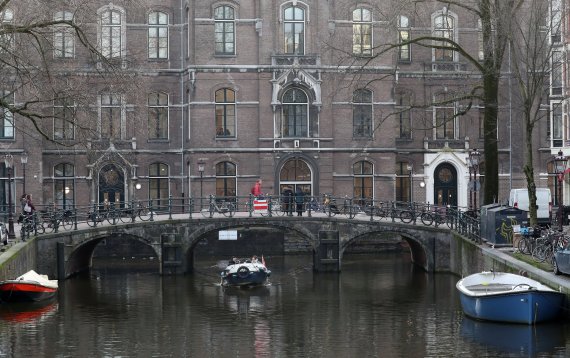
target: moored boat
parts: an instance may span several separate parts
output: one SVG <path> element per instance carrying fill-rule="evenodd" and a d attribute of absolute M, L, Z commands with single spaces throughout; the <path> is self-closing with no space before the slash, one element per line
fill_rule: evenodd
<path fill-rule="evenodd" d="M 235 259 L 230 260 L 228 265 L 221 273 L 221 285 L 225 287 L 247 287 L 264 285 L 271 274 L 271 271 L 265 266 L 265 261 L 262 256 L 261 263 L 254 255 L 253 259 Z"/>
<path fill-rule="evenodd" d="M 464 278 L 457 282 L 456 286 L 460 294 L 461 305 L 465 314 L 476 319 L 501 322 L 532 324 L 559 318 L 565 297 L 563 293 L 554 290 L 539 282 L 524 276 L 509 273 L 484 271 Z"/>
<path fill-rule="evenodd" d="M 47 275 L 42 275 L 37 273 L 33 270 L 31 270 L 13 280 L 8 280 L 0 282 L 0 300 L 4 302 L 35 302 L 50 299 L 56 295 L 58 288 L 58 280 L 50 280 Z"/>

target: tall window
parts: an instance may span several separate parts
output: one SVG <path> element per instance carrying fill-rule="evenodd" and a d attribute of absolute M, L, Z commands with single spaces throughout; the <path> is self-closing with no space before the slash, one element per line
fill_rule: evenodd
<path fill-rule="evenodd" d="M 167 165 L 163 163 L 154 163 L 149 166 L 149 199 L 153 200 L 153 206 L 164 207 L 168 205 L 169 193 L 169 169 Z"/>
<path fill-rule="evenodd" d="M 410 193 L 410 187 L 411 183 L 410 178 L 410 172 L 411 166 L 409 162 L 396 162 L 396 201 L 406 201 L 406 202 L 411 200 Z"/>
<path fill-rule="evenodd" d="M 236 197 L 236 185 L 237 181 L 236 176 L 236 167 L 234 163 L 228 162 L 221 162 L 216 165 L 216 197 Z"/>
<path fill-rule="evenodd" d="M 564 56 L 562 51 L 553 51 L 551 60 L 552 64 L 551 75 L 551 94 L 554 96 L 562 94 L 563 74 L 564 60 L 563 61 Z"/>
<path fill-rule="evenodd" d="M 303 55 L 304 53 L 305 21 L 305 10 L 296 6 L 290 6 L 284 10 L 284 31 L 285 49 L 285 53 L 292 54 Z"/>
<path fill-rule="evenodd" d="M 373 166 L 371 162 L 365 161 L 361 161 L 353 164 L 353 183 L 354 191 L 353 196 L 355 200 L 357 200 L 359 205 L 365 204 L 366 200 L 371 200 L 373 197 Z"/>
<path fill-rule="evenodd" d="M 149 26 L 148 31 L 148 57 L 151 59 L 164 59 L 168 58 L 168 14 L 161 12 L 151 12 L 148 16 L 148 22 Z"/>
<path fill-rule="evenodd" d="M 220 138 L 229 137 L 235 137 L 236 132 L 235 130 L 236 126 L 235 109 L 236 111 L 235 98 L 235 93 L 232 89 L 224 88 L 216 91 L 215 98 L 216 103 L 215 112 L 216 137 Z"/>
<path fill-rule="evenodd" d="M 283 114 L 282 115 L 283 119 L 282 128 L 283 137 L 308 137 L 308 99 L 306 94 L 302 90 L 295 88 L 286 91 L 283 96 L 282 105 Z"/>
<path fill-rule="evenodd" d="M 437 139 L 455 139 L 456 127 L 456 104 L 451 97 L 447 93 L 443 93 L 435 96 L 434 109 L 434 115 L 435 137 Z"/>
<path fill-rule="evenodd" d="M 406 16 L 400 16 L 398 19 L 398 40 L 399 44 L 398 51 L 398 60 L 406 62 L 411 60 L 411 44 L 401 44 L 408 41 L 411 39 L 410 34 L 411 33 L 410 28 L 409 18 Z"/>
<path fill-rule="evenodd" d="M 74 31 L 72 27 L 66 24 L 60 24 L 55 27 L 54 32 L 54 58 L 74 58 L 75 42 L 75 36 Z M 66 21 L 73 22 L 73 13 L 66 11 L 60 11 L 55 13 L 54 17 L 54 21 Z"/>
<path fill-rule="evenodd" d="M 562 147 L 563 143 L 563 107 L 562 103 L 558 102 L 553 102 L 555 103 L 551 103 L 552 127 L 551 134 L 552 132 L 552 147 Z"/>
<path fill-rule="evenodd" d="M 365 89 L 359 89 L 354 92 L 353 97 L 353 136 L 357 138 L 362 137 L 371 138 L 373 133 L 372 126 L 372 92 Z"/>
<path fill-rule="evenodd" d="M 62 163 L 54 166 L 54 195 L 55 203 L 58 208 L 65 209 L 72 209 L 74 202 L 74 165 L 66 163 Z"/>
<path fill-rule="evenodd" d="M 551 40 L 552 43 L 559 43 L 561 40 L 562 16 L 562 0 L 551 0 L 550 28 Z"/>
<path fill-rule="evenodd" d="M 124 35 L 123 13 L 117 9 L 113 8 L 104 10 L 100 15 L 100 24 L 101 28 L 100 35 L 100 42 L 101 52 L 104 57 L 111 59 L 121 58 L 123 54 L 124 39 Z"/>
<path fill-rule="evenodd" d="M 13 33 L 9 32 L 0 34 L 0 53 L 3 52 L 10 51 L 13 45 Z M 6 9 L 0 13 L 0 23 L 9 24 L 13 23 L 14 19 L 14 12 L 10 9 Z"/>
<path fill-rule="evenodd" d="M 360 8 L 354 10 L 352 14 L 353 30 L 353 55 L 370 56 L 372 53 L 372 15 L 371 10 Z"/>
<path fill-rule="evenodd" d="M 122 138 L 122 134 L 123 114 L 123 109 L 122 96 L 119 94 L 102 94 L 100 97 L 101 104 L 100 109 L 100 116 L 101 120 L 100 125 L 102 138 L 111 139 L 111 138 L 118 139 Z"/>
<path fill-rule="evenodd" d="M 54 139 L 62 140 L 63 139 L 74 139 L 74 132 L 75 112 L 76 108 L 73 100 L 66 98 L 60 98 L 55 100 L 54 101 Z"/>
<path fill-rule="evenodd" d="M 484 50 L 483 35 L 482 24 L 481 19 L 478 19 L 477 26 L 477 33 L 478 39 L 477 37 L 478 43 L 478 60 L 483 62 L 484 58 Z"/>
<path fill-rule="evenodd" d="M 168 137 L 169 110 L 168 95 L 164 93 L 152 93 L 148 95 L 148 133 L 149 139 L 167 139 Z"/>
<path fill-rule="evenodd" d="M 440 14 L 434 18 L 434 37 L 444 38 L 445 39 L 454 40 L 455 24 L 455 20 L 451 15 Z M 435 61 L 454 61 L 454 53 L 451 49 L 438 48 L 434 48 L 434 57 Z M 452 46 L 448 42 L 444 41 L 434 41 L 434 46 L 448 47 Z"/>
<path fill-rule="evenodd" d="M 4 106 L 0 106 L 0 118 L 2 126 L 0 128 L 0 139 L 9 139 L 14 138 L 14 117 L 12 112 Z M 9 91 L 0 91 L 0 95 L 2 95 L 2 101 L 9 106 L 14 106 L 14 93 Z"/>
<path fill-rule="evenodd" d="M 234 9 L 226 5 L 216 7 L 214 12 L 215 28 L 215 53 L 219 55 L 231 55 L 235 54 L 235 24 Z"/>
<path fill-rule="evenodd" d="M 9 195 L 8 197 L 9 190 L 8 185 L 12 185 L 11 191 L 12 195 L 12 203 L 14 203 L 14 196 L 15 192 L 13 180 L 11 184 L 8 179 L 8 171 L 11 169 L 7 169 L 3 160 L 0 164 L 0 186 L 1 184 L 0 193 L 0 203 L 1 207 L 0 208 L 2 213 L 8 213 L 9 209 Z"/>
<path fill-rule="evenodd" d="M 411 120 L 411 97 L 409 93 L 403 93 L 401 92 L 396 94 L 396 105 L 395 109 L 396 115 L 398 119 L 399 125 L 399 138 L 411 139 L 411 131 L 412 127 Z"/>

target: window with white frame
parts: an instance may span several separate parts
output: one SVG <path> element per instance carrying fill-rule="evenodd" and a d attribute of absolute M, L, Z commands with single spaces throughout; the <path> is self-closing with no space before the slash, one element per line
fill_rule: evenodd
<path fill-rule="evenodd" d="M 59 98 L 54 100 L 54 105 L 53 109 L 54 113 L 54 124 L 53 122 L 54 130 L 54 139 L 59 140 L 67 140 L 74 139 L 74 126 L 76 110 L 75 102 L 68 98 Z"/>
<path fill-rule="evenodd" d="M 304 47 L 305 39 L 305 10 L 298 6 L 290 6 L 284 9 L 284 40 L 285 44 L 284 53 L 291 54 L 303 55 L 305 51 Z"/>
<path fill-rule="evenodd" d="M 236 195 L 237 180 L 236 171 L 236 164 L 226 161 L 216 164 L 216 198 L 235 197 Z"/>
<path fill-rule="evenodd" d="M 455 40 L 455 34 L 456 26 L 454 17 L 446 13 L 442 13 L 435 16 L 433 21 L 433 36 L 443 39 Z M 451 45 L 448 41 L 443 40 L 441 41 L 434 41 L 434 47 L 433 52 L 435 61 L 454 61 L 454 51 L 446 47 L 451 47 Z"/>
<path fill-rule="evenodd" d="M 7 52 L 11 50 L 14 43 L 14 37 L 12 32 L 8 31 L 5 33 L 0 33 L 0 52 Z M 10 9 L 6 9 L 0 13 L 0 23 L 7 24 L 12 24 L 14 20 L 14 12 Z"/>
<path fill-rule="evenodd" d="M 53 42 L 54 50 L 54 58 L 73 58 L 75 54 L 75 32 L 73 28 L 69 25 L 63 23 L 57 25 L 54 29 L 54 44 Z M 64 21 L 73 22 L 73 13 L 66 11 L 59 11 L 54 14 L 54 21 Z"/>
<path fill-rule="evenodd" d="M 226 88 L 215 91 L 215 116 L 216 138 L 220 138 L 235 137 L 236 133 L 236 114 L 235 93 L 232 89 Z"/>
<path fill-rule="evenodd" d="M 411 34 L 409 18 L 403 15 L 398 17 L 398 41 L 399 45 L 398 50 L 398 60 L 400 61 L 407 62 L 411 61 L 411 44 L 407 43 L 408 44 L 403 44 L 411 39 L 410 33 Z"/>
<path fill-rule="evenodd" d="M 562 15 L 562 0 L 551 0 L 550 28 L 551 43 L 557 43 L 561 42 Z"/>
<path fill-rule="evenodd" d="M 215 54 L 220 55 L 235 55 L 235 22 L 234 7 L 223 5 L 215 8 L 214 12 L 215 30 Z"/>
<path fill-rule="evenodd" d="M 169 41 L 168 34 L 168 24 L 169 20 L 167 14 L 162 12 L 151 12 L 148 16 L 148 59 L 168 59 Z"/>
<path fill-rule="evenodd" d="M 433 111 L 434 113 L 434 133 L 435 139 L 456 139 L 457 127 L 457 113 L 456 102 L 454 101 L 452 96 L 447 93 L 442 93 L 435 96 Z"/>
<path fill-rule="evenodd" d="M 122 96 L 121 94 L 111 93 L 100 95 L 100 134 L 103 139 L 122 139 L 122 128 L 124 121 L 124 108 Z"/>
<path fill-rule="evenodd" d="M 552 102 L 550 111 L 551 115 L 551 132 L 552 140 L 551 147 L 563 147 L 563 106 L 562 102 Z"/>
<path fill-rule="evenodd" d="M 360 56 L 368 56 L 372 55 L 372 13 L 370 10 L 362 8 L 358 8 L 352 11 L 353 42 L 353 54 Z"/>
<path fill-rule="evenodd" d="M 0 119 L 1 123 L 0 132 L 0 139 L 10 139 L 14 138 L 14 117 L 13 113 L 9 109 L 9 107 L 14 105 L 14 93 L 10 91 L 0 91 L 2 105 L 0 105 Z"/>
<path fill-rule="evenodd" d="M 282 99 L 282 133 L 283 137 L 307 137 L 308 135 L 309 114 L 308 107 L 309 106 L 307 94 L 299 88 L 292 88 L 285 92 Z"/>
<path fill-rule="evenodd" d="M 124 11 L 114 6 L 100 10 L 100 49 L 103 56 L 108 59 L 115 59 L 122 58 L 124 53 L 125 29 Z"/>
<path fill-rule="evenodd" d="M 561 51 L 553 51 L 551 58 L 551 95 L 556 96 L 562 95 L 563 80 L 564 66 L 564 53 Z"/>
<path fill-rule="evenodd" d="M 484 48 L 483 37 L 482 24 L 481 19 L 478 19 L 477 26 L 477 31 L 478 51 L 478 60 L 483 62 L 484 58 Z"/>
<path fill-rule="evenodd" d="M 149 139 L 168 139 L 169 109 L 169 98 L 167 93 L 152 93 L 148 95 L 148 133 Z"/>
<path fill-rule="evenodd" d="M 363 205 L 373 199 L 373 164 L 367 161 L 359 161 L 353 165 L 353 197 L 358 205 Z"/>
<path fill-rule="evenodd" d="M 168 207 L 169 191 L 169 168 L 167 164 L 161 163 L 154 163 L 149 166 L 149 199 L 153 200 L 153 206 L 162 207 Z"/>
<path fill-rule="evenodd" d="M 372 115 L 373 111 L 372 94 L 371 90 L 359 89 L 353 92 L 353 137 L 358 138 L 371 138 L 373 133 L 372 126 Z"/>
<path fill-rule="evenodd" d="M 74 200 L 74 165 L 67 163 L 62 163 L 54 166 L 54 193 L 55 203 L 59 209 L 73 209 Z"/>

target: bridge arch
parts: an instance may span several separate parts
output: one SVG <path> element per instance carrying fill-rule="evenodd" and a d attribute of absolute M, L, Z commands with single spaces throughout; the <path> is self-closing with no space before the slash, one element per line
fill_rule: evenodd
<path fill-rule="evenodd" d="M 65 278 L 88 270 L 92 267 L 92 260 L 94 252 L 97 246 L 103 241 L 111 238 L 116 239 L 124 238 L 138 241 L 152 248 L 154 253 L 157 258 L 161 258 L 160 248 L 156 245 L 152 244 L 150 240 L 136 235 L 121 233 L 111 235 L 107 234 L 96 235 L 73 246 L 72 250 L 65 255 L 67 259 L 66 258 L 64 266 Z"/>

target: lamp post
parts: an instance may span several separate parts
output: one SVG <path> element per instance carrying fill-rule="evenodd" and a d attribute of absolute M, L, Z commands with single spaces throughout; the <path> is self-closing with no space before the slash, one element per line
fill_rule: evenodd
<path fill-rule="evenodd" d="M 557 219 L 558 219 L 559 231 L 563 230 L 562 224 L 563 210 L 563 195 L 562 190 L 563 182 L 567 164 L 567 158 L 563 154 L 561 150 L 560 150 L 555 158 L 554 157 L 555 171 L 557 175 L 558 183 L 557 206 L 558 204 Z"/>
<path fill-rule="evenodd" d="M 13 156 L 10 154 L 6 154 L 4 158 L 5 168 L 7 169 L 8 179 L 8 238 L 11 240 L 15 240 L 14 225 L 12 209 L 12 198 L 11 181 L 13 161 Z"/>
<path fill-rule="evenodd" d="M 26 152 L 23 152 L 21 155 L 20 159 L 21 161 L 23 173 L 23 194 L 27 194 L 26 189 L 26 165 L 28 161 L 28 156 Z"/>
<path fill-rule="evenodd" d="M 407 167 L 409 178 L 409 204 L 411 208 L 411 206 L 413 202 L 413 165 L 412 163 L 408 163 Z"/>
<path fill-rule="evenodd" d="M 477 192 L 478 190 L 477 173 L 480 161 L 481 153 L 477 149 L 473 149 L 473 150 L 469 152 L 469 157 L 468 157 L 470 172 L 470 176 L 472 171 L 473 175 L 473 180 L 470 179 L 470 200 L 472 194 L 472 201 L 473 205 L 472 205 L 471 209 L 474 214 L 477 212 Z"/>
<path fill-rule="evenodd" d="M 198 171 L 200 174 L 200 209 L 202 209 L 203 205 L 203 175 L 205 168 L 205 162 L 201 159 L 200 159 L 197 164 L 198 164 Z"/>

